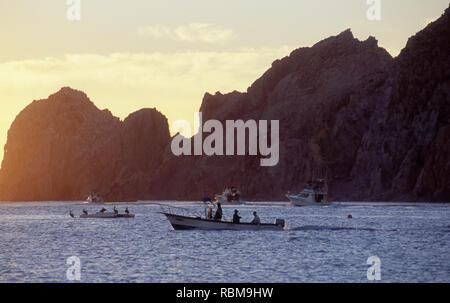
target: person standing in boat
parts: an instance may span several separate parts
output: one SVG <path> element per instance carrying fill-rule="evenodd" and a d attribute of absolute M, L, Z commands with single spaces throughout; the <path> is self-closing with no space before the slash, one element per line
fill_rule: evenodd
<path fill-rule="evenodd" d="M 249 223 L 254 224 L 259 224 L 261 223 L 260 220 L 259 216 L 258 216 L 256 211 L 253 212 L 254 217 L 252 221 Z"/>
<path fill-rule="evenodd" d="M 235 209 L 233 217 L 233 223 L 240 223 L 240 219 L 242 218 L 238 215 L 238 211 L 239 210 Z"/>
<path fill-rule="evenodd" d="M 214 217 L 215 220 L 220 221 L 222 219 L 223 213 L 221 206 L 221 203 L 217 203 L 217 210 Z"/>

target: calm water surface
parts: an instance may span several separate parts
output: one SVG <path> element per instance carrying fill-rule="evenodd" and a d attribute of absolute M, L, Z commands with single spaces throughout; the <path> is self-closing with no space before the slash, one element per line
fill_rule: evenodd
<path fill-rule="evenodd" d="M 0 203 L 0 282 L 66 282 L 67 258 L 75 255 L 81 259 L 81 282 L 367 282 L 367 259 L 371 256 L 378 256 L 381 261 L 381 282 L 450 282 L 450 204 L 432 205 L 354 203 L 338 204 L 325 207 L 289 207 L 274 204 L 224 207 L 225 216 L 231 217 L 234 208 L 239 208 L 243 221 L 251 220 L 253 210 L 257 210 L 263 222 L 272 222 L 277 217 L 286 219 L 288 230 L 264 232 L 234 231 L 174 231 L 164 216 L 159 213 L 159 206 L 151 204 L 116 204 L 121 213 L 126 205 L 136 215 L 136 219 L 71 219 L 68 214 L 70 209 L 78 216 L 84 206 L 93 213 L 99 206 L 87 206 L 77 202 L 38 202 L 34 203 Z M 201 204 L 177 203 L 195 210 L 202 210 Z M 352 214 L 353 219 L 348 219 L 347 214 Z M 105 207 L 112 209 L 112 204 Z"/>

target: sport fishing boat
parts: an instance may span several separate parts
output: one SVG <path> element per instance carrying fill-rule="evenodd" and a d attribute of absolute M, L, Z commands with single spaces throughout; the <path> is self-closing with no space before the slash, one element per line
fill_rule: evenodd
<path fill-rule="evenodd" d="M 216 203 L 220 203 L 226 205 L 236 205 L 244 203 L 241 199 L 241 193 L 236 187 L 232 187 L 230 188 L 226 188 L 223 192 L 222 194 L 216 194 L 215 197 L 215 201 Z"/>
<path fill-rule="evenodd" d="M 207 219 L 200 214 L 193 213 L 193 211 L 182 208 L 164 205 L 160 205 L 162 210 L 161 213 L 165 215 L 175 230 L 251 230 L 256 230 L 254 231 L 264 230 L 268 231 L 273 230 L 283 230 L 285 226 L 285 219 L 275 219 L 274 224 L 268 223 L 255 224 L 251 223 L 234 223 L 230 221 L 220 221 L 212 219 Z"/>
<path fill-rule="evenodd" d="M 285 196 L 290 200 L 292 205 L 299 206 L 308 206 L 317 205 L 321 206 L 326 205 L 330 205 L 331 203 L 328 199 L 328 187 L 326 179 L 317 179 L 317 180 L 309 182 L 305 188 L 301 192 L 297 194 L 291 194 L 289 193 Z"/>

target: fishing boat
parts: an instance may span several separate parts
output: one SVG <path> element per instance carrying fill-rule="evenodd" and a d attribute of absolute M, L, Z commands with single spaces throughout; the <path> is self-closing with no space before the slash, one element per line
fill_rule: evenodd
<path fill-rule="evenodd" d="M 275 230 L 283 230 L 285 226 L 285 222 L 284 219 L 275 219 L 274 224 L 268 223 L 255 224 L 242 222 L 240 223 L 234 223 L 230 221 L 222 221 L 211 219 L 207 219 L 200 214 L 193 213 L 191 210 L 184 209 L 177 207 L 161 205 L 161 213 L 164 214 L 172 226 L 176 230 L 244 230 L 257 231 L 264 230 L 268 231 Z"/>
<path fill-rule="evenodd" d="M 320 206 L 329 205 L 332 203 L 328 199 L 328 185 L 326 179 L 318 179 L 307 183 L 307 185 L 300 193 L 296 194 L 287 193 L 286 196 L 291 202 L 292 205 L 299 206 L 311 206 L 316 205 Z"/>

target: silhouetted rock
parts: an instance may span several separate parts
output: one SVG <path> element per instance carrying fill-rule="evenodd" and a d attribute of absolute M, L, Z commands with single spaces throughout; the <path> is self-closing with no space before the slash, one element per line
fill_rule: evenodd
<path fill-rule="evenodd" d="M 235 185 L 242 189 L 246 199 L 284 199 L 285 191 L 298 189 L 313 177 L 328 173 L 331 180 L 348 179 L 361 138 L 368 128 L 368 120 L 379 100 L 385 98 L 392 57 L 383 49 L 379 48 L 373 39 L 361 42 L 354 38 L 351 32 L 347 30 L 339 35 L 320 42 L 310 48 L 303 48 L 293 51 L 290 56 L 274 62 L 269 70 L 249 88 L 247 93 L 234 92 L 224 95 L 218 93 L 214 95 L 206 94 L 201 107 L 204 119 L 233 120 L 280 120 L 280 163 L 274 167 L 261 167 L 258 156 L 210 157 L 205 156 L 189 157 L 168 157 L 159 169 L 151 185 L 154 192 L 161 188 L 163 193 L 168 193 L 170 187 L 177 183 L 177 189 L 170 198 L 178 199 L 185 197 L 192 199 L 222 191 L 225 185 Z M 190 167 L 191 169 L 177 169 L 177 167 Z"/>
<path fill-rule="evenodd" d="M 107 110 L 101 111 L 93 104 L 83 92 L 66 87 L 44 100 L 34 101 L 18 115 L 10 128 L 0 175 L 0 195 L 2 200 L 13 201 L 58 200 L 76 200 L 86 198 L 92 189 L 96 189 L 108 199 L 117 200 L 110 192 L 114 189 L 118 197 L 128 199 L 139 197 L 139 191 L 161 152 L 161 146 L 165 146 L 170 140 L 166 118 L 154 109 L 138 111 L 122 122 Z"/>
<path fill-rule="evenodd" d="M 248 89 L 247 93 L 205 94 L 201 108 L 203 118 L 224 121 L 230 119 L 280 120 L 280 163 L 274 167 L 259 167 L 259 157 L 211 157 L 205 156 L 177 157 L 167 154 L 150 185 L 155 198 L 178 199 L 194 199 L 219 192 L 227 185 L 239 186 L 247 199 L 281 200 L 287 191 L 299 190 L 312 178 L 329 177 L 331 197 L 335 200 L 396 200 L 449 201 L 449 89 L 449 9 L 444 16 L 410 39 L 407 46 L 395 60 L 383 49 L 378 47 L 374 36 L 360 43 L 349 30 L 324 40 L 309 48 L 299 48 L 286 57 L 275 61 L 270 69 Z"/>
<path fill-rule="evenodd" d="M 381 114 L 372 119 L 369 132 L 365 135 L 359 154 L 359 170 L 354 171 L 354 179 L 364 171 L 371 171 L 370 180 L 366 184 L 370 190 L 363 197 L 367 199 L 392 200 L 427 200 L 450 201 L 449 122 L 450 88 L 450 7 L 442 17 L 408 40 L 407 46 L 395 60 L 395 67 L 392 73 L 393 82 L 392 93 L 383 104 L 380 110 Z"/>
<path fill-rule="evenodd" d="M 108 200 L 125 201 L 143 199 L 149 197 L 148 187 L 150 179 L 153 174 L 153 170 L 158 166 L 162 158 L 164 149 L 169 143 L 170 137 L 167 119 L 155 109 L 142 109 L 130 115 L 123 121 L 121 129 L 121 146 L 123 153 L 121 160 L 121 170 L 107 195 Z"/>
<path fill-rule="evenodd" d="M 330 197 L 334 200 L 450 201 L 450 128 L 449 124 L 450 84 L 450 8 L 444 15 L 411 38 L 399 56 L 394 59 L 371 37 L 364 41 L 356 40 L 349 29 L 312 46 L 295 50 L 288 56 L 274 62 L 271 67 L 244 92 L 205 94 L 201 107 L 203 119 L 232 120 L 280 120 L 280 163 L 273 167 L 260 167 L 260 156 L 173 156 L 170 147 L 170 138 L 166 118 L 154 109 L 145 109 L 132 114 L 122 122 L 107 111 L 99 111 L 82 92 L 65 88 L 45 100 L 35 101 L 19 114 L 10 129 L 0 176 L 0 200 L 63 200 L 84 198 L 94 187 L 109 200 L 163 199 L 198 200 L 222 191 L 225 186 L 235 186 L 241 189 L 244 199 L 267 200 L 282 200 L 286 191 L 299 191 L 311 178 L 328 177 L 330 185 Z"/>

